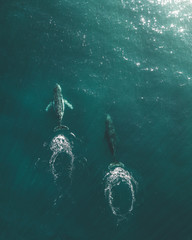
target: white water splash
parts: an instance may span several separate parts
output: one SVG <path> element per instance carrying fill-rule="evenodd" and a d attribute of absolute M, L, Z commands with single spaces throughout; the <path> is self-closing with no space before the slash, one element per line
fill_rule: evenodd
<path fill-rule="evenodd" d="M 128 214 L 128 213 L 132 212 L 134 206 L 134 202 L 136 201 L 135 197 L 135 193 L 134 189 L 137 185 L 137 183 L 131 174 L 123 168 L 125 166 L 121 163 L 116 165 L 114 164 L 110 164 L 109 169 L 110 171 L 106 174 L 104 178 L 105 180 L 105 197 L 108 199 L 109 205 L 111 209 L 113 214 L 119 218 L 124 219 Z M 131 192 L 131 204 L 129 208 L 128 208 L 126 212 L 121 212 L 121 211 L 120 207 L 116 207 L 114 206 L 113 189 L 121 184 L 122 183 L 124 183 L 128 187 Z"/>
<path fill-rule="evenodd" d="M 51 157 L 49 162 L 51 169 L 51 171 L 54 177 L 54 181 L 55 180 L 58 178 L 58 174 L 55 168 L 55 164 L 58 156 L 60 153 L 65 153 L 69 155 L 71 159 L 69 173 L 70 179 L 72 176 L 72 174 L 74 162 L 74 156 L 72 150 L 72 148 L 69 141 L 65 136 L 60 134 L 60 135 L 54 137 L 51 142 L 50 147 L 50 148 L 53 152 L 52 156 Z"/>

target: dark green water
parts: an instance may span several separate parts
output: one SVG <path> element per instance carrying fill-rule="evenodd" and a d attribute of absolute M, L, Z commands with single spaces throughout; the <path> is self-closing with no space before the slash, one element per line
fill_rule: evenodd
<path fill-rule="evenodd" d="M 192 3 L 188 1 L 164 1 L 124 0 L 98 1 L 36 0 L 0 1 L 0 91 L 1 105 L 0 126 L 1 130 L 0 173 L 0 240 L 141 240 L 192 240 L 192 234 L 192 130 L 191 126 L 192 112 L 192 74 L 191 70 L 192 42 Z M 106 112 L 112 116 L 118 137 L 117 158 L 122 162 L 137 182 L 137 188 L 133 210 L 124 220 L 119 222 L 117 216 L 113 215 L 108 200 L 104 194 L 107 173 L 111 158 L 109 150 L 104 137 Z M 52 99 L 55 82 L 62 86 L 64 98 L 73 104 L 74 110 L 66 109 L 63 121 L 78 138 L 74 138 L 67 132 L 59 132 L 68 138 L 75 158 L 71 182 L 69 175 L 69 156 L 63 153 L 58 156 L 56 166 L 59 176 L 55 182 L 48 163 L 53 153 L 50 149 L 50 143 L 57 133 L 52 132 L 57 123 L 54 112 L 45 113 L 45 108 Z M 114 204 L 124 210 L 131 204 L 131 194 L 127 192 L 126 186 L 119 186 Z"/>

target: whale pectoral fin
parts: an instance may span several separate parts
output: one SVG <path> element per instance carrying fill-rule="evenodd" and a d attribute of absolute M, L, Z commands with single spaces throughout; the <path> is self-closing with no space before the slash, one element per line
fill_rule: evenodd
<path fill-rule="evenodd" d="M 72 103 L 71 105 L 68 101 L 64 99 L 64 103 L 71 109 L 73 109 Z"/>
<path fill-rule="evenodd" d="M 50 102 L 46 108 L 45 110 L 47 111 L 53 106 L 53 102 Z"/>

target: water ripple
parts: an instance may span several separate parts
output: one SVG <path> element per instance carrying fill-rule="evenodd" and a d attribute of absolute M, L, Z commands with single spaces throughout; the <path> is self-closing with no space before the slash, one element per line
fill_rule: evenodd
<path fill-rule="evenodd" d="M 104 193 L 105 191 L 105 196 L 108 200 L 108 202 L 113 214 L 119 218 L 122 219 L 126 218 L 127 215 L 131 212 L 132 212 L 134 205 L 135 200 L 136 202 L 135 193 L 135 188 L 137 187 L 137 183 L 133 177 L 128 171 L 124 169 L 124 164 L 121 163 L 117 165 L 111 164 L 109 166 L 109 173 L 108 171 L 104 178 L 105 180 L 105 188 Z M 129 191 L 130 191 L 131 198 L 130 205 L 126 211 L 124 209 L 122 212 L 121 206 L 115 207 L 114 204 L 114 188 L 120 185 L 121 184 L 123 184 L 127 186 Z"/>
<path fill-rule="evenodd" d="M 72 177 L 72 173 L 74 165 L 74 156 L 72 150 L 72 148 L 69 141 L 64 135 L 60 134 L 56 136 L 52 139 L 50 146 L 50 150 L 54 152 L 53 153 L 51 157 L 49 162 L 52 174 L 53 174 L 55 181 L 58 177 L 58 174 L 55 168 L 55 165 L 58 155 L 62 153 L 65 153 L 69 155 L 71 159 L 69 173 L 70 178 Z"/>

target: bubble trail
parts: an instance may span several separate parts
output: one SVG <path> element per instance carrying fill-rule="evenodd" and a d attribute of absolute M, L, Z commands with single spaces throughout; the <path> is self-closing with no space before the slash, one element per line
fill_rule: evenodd
<path fill-rule="evenodd" d="M 74 156 L 72 150 L 72 148 L 69 141 L 65 136 L 60 134 L 60 135 L 55 136 L 52 140 L 50 146 L 50 150 L 54 152 L 53 153 L 50 159 L 49 163 L 55 182 L 58 177 L 58 174 L 55 168 L 55 164 L 58 156 L 60 153 L 67 153 L 71 158 L 70 166 L 69 171 L 69 175 L 70 179 L 72 177 L 72 173 L 74 165 Z"/>
<path fill-rule="evenodd" d="M 135 188 L 137 185 L 137 183 L 131 174 L 123 168 L 124 166 L 124 164 L 120 163 L 118 164 L 110 164 L 109 167 L 109 172 L 105 175 L 104 180 L 105 178 L 105 188 L 104 193 L 105 191 L 105 197 L 108 199 L 109 205 L 111 209 L 113 214 L 118 217 L 122 219 L 126 218 L 127 214 L 133 211 L 134 203 L 136 201 L 135 196 L 134 186 Z M 122 183 L 123 183 L 127 185 L 131 192 L 131 204 L 129 208 L 126 212 L 121 212 L 121 210 L 119 207 L 115 207 L 114 204 L 113 191 L 114 187 L 118 186 Z"/>

